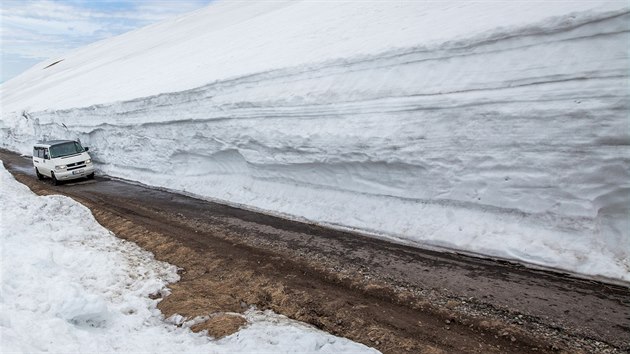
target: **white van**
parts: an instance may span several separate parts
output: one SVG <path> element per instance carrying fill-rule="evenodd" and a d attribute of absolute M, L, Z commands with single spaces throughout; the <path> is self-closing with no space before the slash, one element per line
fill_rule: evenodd
<path fill-rule="evenodd" d="M 79 142 L 70 140 L 56 140 L 52 141 L 40 142 L 34 145 L 33 152 L 33 162 L 38 179 L 42 180 L 45 176 L 51 178 L 56 186 L 60 181 L 81 178 L 85 177 L 91 180 L 94 176 L 94 169 L 90 155 L 87 152 L 89 148 L 83 148 Z"/>

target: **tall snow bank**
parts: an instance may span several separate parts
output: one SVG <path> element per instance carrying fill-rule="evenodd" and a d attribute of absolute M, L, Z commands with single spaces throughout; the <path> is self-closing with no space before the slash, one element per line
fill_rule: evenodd
<path fill-rule="evenodd" d="M 46 70 L 47 61 L 2 86 L 3 110 L 1 125 L 2 145 L 28 154 L 33 140 L 44 138 L 79 138 L 92 147 L 101 172 L 273 213 L 385 236 L 423 247 L 433 246 L 510 259 L 586 274 L 630 281 L 630 137 L 628 80 L 630 31 L 630 10 L 626 2 L 461 2 L 339 3 L 301 2 L 217 3 L 197 12 L 85 47 Z"/>
<path fill-rule="evenodd" d="M 335 337 L 307 326 L 274 314 L 251 311 L 245 316 L 250 324 L 238 333 L 215 342 L 203 334 L 196 334 L 185 328 L 166 323 L 149 294 L 167 291 L 165 284 L 179 279 L 174 266 L 154 260 L 151 254 L 130 243 L 118 239 L 96 222 L 88 209 L 68 198 L 60 196 L 36 196 L 25 186 L 19 183 L 5 170 L 0 161 L 0 216 L 0 263 L 0 344 L 3 353 L 130 353 L 232 353 L 236 352 L 319 353 L 359 352 L 372 353 L 377 351 L 342 338 Z"/>

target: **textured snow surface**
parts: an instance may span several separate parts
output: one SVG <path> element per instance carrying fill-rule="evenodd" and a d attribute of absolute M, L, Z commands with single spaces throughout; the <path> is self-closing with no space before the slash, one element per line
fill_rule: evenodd
<path fill-rule="evenodd" d="M 159 292 L 167 293 L 166 284 L 179 279 L 174 266 L 154 260 L 152 255 L 133 244 L 120 240 L 96 222 L 88 209 L 69 198 L 58 196 L 36 196 L 25 186 L 16 182 L 0 163 L 0 216 L 1 271 L 0 312 L 0 345 L 3 353 L 98 353 L 102 352 L 145 353 L 230 353 L 238 352 L 309 353 L 377 353 L 377 351 L 343 338 L 335 337 L 303 324 L 272 313 L 250 310 L 245 316 L 249 324 L 243 330 L 215 342 L 205 335 L 192 333 L 185 324 L 179 327 L 164 321 L 161 313 L 156 307 L 157 301 L 147 296 Z"/>
<path fill-rule="evenodd" d="M 388 237 L 423 247 L 440 247 L 531 263 L 588 275 L 630 280 L 630 109 L 629 79 L 630 10 L 627 2 L 337 2 L 291 2 L 220 2 L 188 15 L 85 47 L 65 57 L 64 61 L 45 69 L 55 58 L 2 85 L 3 112 L 0 128 L 3 146 L 28 154 L 32 141 L 43 138 L 79 138 L 90 147 L 101 172 L 251 208 Z"/>

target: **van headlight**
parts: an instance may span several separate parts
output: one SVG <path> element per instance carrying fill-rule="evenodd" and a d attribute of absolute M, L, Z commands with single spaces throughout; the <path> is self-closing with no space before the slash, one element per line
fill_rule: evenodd
<path fill-rule="evenodd" d="M 57 165 L 59 166 L 55 166 L 55 170 L 63 170 L 67 168 L 67 166 L 65 165 Z"/>
<path fill-rule="evenodd" d="M 84 162 L 87 164 L 93 163 L 92 162 L 92 160 L 90 159 L 88 159 Z"/>

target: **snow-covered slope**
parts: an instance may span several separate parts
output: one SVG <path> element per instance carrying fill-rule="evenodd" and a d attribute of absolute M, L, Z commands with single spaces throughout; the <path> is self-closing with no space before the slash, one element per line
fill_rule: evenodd
<path fill-rule="evenodd" d="M 442 247 L 630 281 L 630 137 L 628 76 L 630 32 L 630 11 L 627 2 L 339 2 L 292 2 L 219 2 L 194 13 L 85 47 L 65 57 L 44 62 L 2 86 L 2 145 L 28 154 L 33 140 L 44 138 L 79 138 L 94 149 L 94 158 L 104 173 L 276 213 L 389 237 L 425 247 Z"/>

